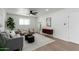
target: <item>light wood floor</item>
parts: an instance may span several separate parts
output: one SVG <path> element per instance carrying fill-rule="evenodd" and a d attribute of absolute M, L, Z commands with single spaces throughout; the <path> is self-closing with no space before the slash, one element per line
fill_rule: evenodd
<path fill-rule="evenodd" d="M 44 46 L 41 47 L 35 50 L 36 51 L 79 51 L 79 44 L 74 44 L 76 43 L 69 42 L 55 38 L 49 37 L 55 40 L 55 42 L 53 42 Z"/>

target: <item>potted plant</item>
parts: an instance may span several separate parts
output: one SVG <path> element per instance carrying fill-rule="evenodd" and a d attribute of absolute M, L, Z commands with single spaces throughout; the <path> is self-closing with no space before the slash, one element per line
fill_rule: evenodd
<path fill-rule="evenodd" d="M 15 26 L 15 23 L 13 18 L 9 17 L 7 21 L 6 20 L 6 25 L 9 30 L 14 30 Z"/>

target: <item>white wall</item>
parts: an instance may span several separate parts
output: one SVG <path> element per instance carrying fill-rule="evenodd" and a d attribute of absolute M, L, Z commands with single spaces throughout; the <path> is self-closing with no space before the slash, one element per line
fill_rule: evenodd
<path fill-rule="evenodd" d="M 74 43 L 79 43 L 79 24 L 78 26 L 79 22 L 79 9 L 77 8 L 78 9 L 73 8 L 71 9 L 65 9 L 58 11 L 54 13 L 51 12 L 50 14 L 43 15 L 39 17 L 39 21 L 42 23 L 42 27 L 46 27 L 46 17 L 51 17 L 52 19 L 52 27 L 50 27 L 54 30 L 54 34 L 51 36 L 53 36 L 60 39 L 67 41 L 76 42 Z M 66 23 L 66 25 L 63 24 Z"/>
<path fill-rule="evenodd" d="M 73 13 L 70 14 L 69 21 L 69 37 L 70 41 L 77 43 L 79 43 L 79 9 L 75 9 L 74 8 Z"/>
<path fill-rule="evenodd" d="M 2 8 L 0 8 L 0 23 L 2 26 L 0 29 L 0 31 L 4 31 L 5 29 L 5 23 L 6 15 L 6 11 Z"/>
<path fill-rule="evenodd" d="M 10 17 L 12 17 L 14 19 L 15 25 L 15 29 L 21 29 L 28 30 L 30 28 L 35 28 L 35 31 L 36 29 L 37 25 L 36 27 L 37 19 L 38 18 L 33 17 L 29 17 L 18 15 L 11 14 L 7 14 L 7 18 Z M 30 25 L 19 25 L 19 19 L 21 18 L 29 18 L 30 20 Z M 7 19 L 6 18 L 6 20 L 7 20 Z"/>
<path fill-rule="evenodd" d="M 63 11 L 65 11 L 66 10 L 62 10 L 58 12 L 57 12 L 53 14 L 53 13 L 40 16 L 39 18 L 39 22 L 40 20 L 42 24 L 42 27 L 46 27 L 46 17 L 51 17 L 52 19 L 52 27 L 51 27 L 54 31 L 54 32 L 53 36 L 57 38 L 63 39 L 66 40 L 64 39 L 68 40 L 68 36 L 67 36 L 68 34 L 67 29 L 68 31 L 67 27 L 66 29 L 67 25 L 64 26 L 64 22 L 68 22 L 66 21 L 67 17 L 67 13 Z"/>

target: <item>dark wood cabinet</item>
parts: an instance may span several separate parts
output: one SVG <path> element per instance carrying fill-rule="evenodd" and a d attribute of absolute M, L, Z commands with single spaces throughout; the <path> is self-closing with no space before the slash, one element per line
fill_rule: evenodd
<path fill-rule="evenodd" d="M 53 29 L 42 29 L 42 32 L 48 34 L 52 35 L 53 33 Z"/>

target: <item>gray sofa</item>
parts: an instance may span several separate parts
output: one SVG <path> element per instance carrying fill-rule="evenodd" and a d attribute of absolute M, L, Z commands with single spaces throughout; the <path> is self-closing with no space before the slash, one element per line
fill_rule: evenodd
<path fill-rule="evenodd" d="M 5 33 L 7 32 L 1 32 L 0 35 L 0 44 L 1 44 L 0 47 L 2 44 L 3 46 L 6 41 L 5 47 L 3 48 L 9 48 L 6 50 L 11 51 L 22 50 L 23 46 L 23 37 L 11 38 L 9 38 L 7 34 Z M 4 43 L 1 43 L 2 41 Z"/>
<path fill-rule="evenodd" d="M 18 50 L 22 50 L 23 46 L 23 37 L 19 37 L 17 38 L 13 38 L 8 40 L 6 46 L 7 49 L 8 47 L 9 51 Z"/>

